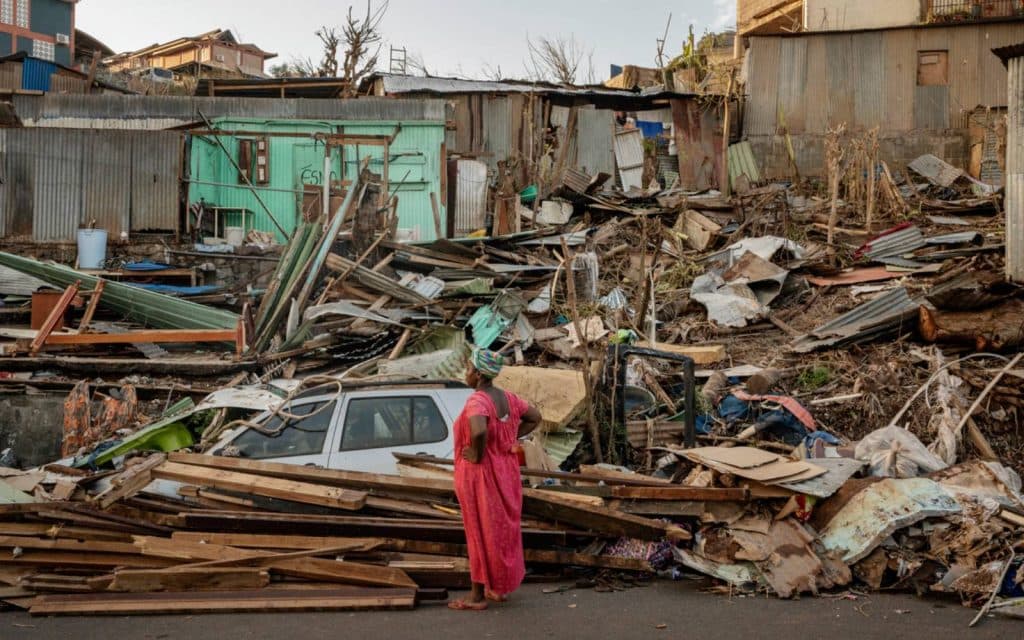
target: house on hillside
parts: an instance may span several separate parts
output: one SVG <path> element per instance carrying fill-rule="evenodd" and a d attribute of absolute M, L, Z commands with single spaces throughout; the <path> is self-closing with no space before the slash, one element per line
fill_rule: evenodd
<path fill-rule="evenodd" d="M 16 54 L 23 54 L 39 59 L 67 66 L 72 65 L 75 45 L 75 11 L 78 0 L 0 0 L 0 57 Z"/>
<path fill-rule="evenodd" d="M 266 78 L 265 63 L 278 55 L 263 50 L 254 44 L 239 42 L 230 30 L 217 29 L 197 36 L 185 37 L 161 44 L 155 44 L 137 51 L 123 53 L 108 57 L 102 61 L 107 71 L 113 73 L 125 72 L 134 75 L 149 75 L 155 78 L 164 77 L 168 79 L 187 77 L 196 79 L 205 78 Z"/>
<path fill-rule="evenodd" d="M 743 131 L 767 178 L 791 176 L 791 153 L 802 175 L 822 175 L 825 166 L 823 138 L 829 129 L 843 123 L 853 131 L 879 128 L 882 157 L 899 167 L 928 152 L 989 182 L 1002 183 L 999 131 L 1005 119 L 1007 92 L 1004 69 L 990 50 L 1019 42 L 1024 28 L 1024 2 L 1018 0 L 804 0 L 793 2 L 738 0 L 737 54 L 744 59 L 745 100 Z"/>

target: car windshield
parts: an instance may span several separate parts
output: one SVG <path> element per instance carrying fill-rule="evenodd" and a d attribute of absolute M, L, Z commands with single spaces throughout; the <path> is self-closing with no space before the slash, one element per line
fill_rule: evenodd
<path fill-rule="evenodd" d="M 280 415 L 273 415 L 256 428 L 250 427 L 236 437 L 222 450 L 223 454 L 254 459 L 264 459 L 316 455 L 323 452 L 325 440 L 333 417 L 336 401 L 312 401 L 288 406 Z"/>

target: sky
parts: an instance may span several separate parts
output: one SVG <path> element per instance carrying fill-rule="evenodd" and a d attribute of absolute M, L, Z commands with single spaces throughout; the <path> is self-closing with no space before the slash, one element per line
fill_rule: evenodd
<path fill-rule="evenodd" d="M 716 31 L 734 27 L 736 0 L 617 1 L 603 0 L 391 0 L 382 28 L 385 44 L 381 55 L 383 68 L 387 66 L 390 46 L 406 48 L 410 55 L 421 59 L 431 75 L 481 78 L 498 69 L 505 78 L 526 77 L 527 37 L 574 37 L 592 56 L 595 81 L 606 80 L 611 63 L 655 67 L 656 41 L 663 36 L 669 15 L 673 14 L 665 52 L 671 56 L 680 52 L 691 23 L 698 37 L 707 30 Z M 364 0 L 180 0 L 82 0 L 78 5 L 77 26 L 119 52 L 221 28 L 230 29 L 241 40 L 279 54 L 269 65 L 305 57 L 320 59 L 319 41 L 313 33 L 322 25 L 340 25 L 350 2 L 365 11 Z"/>

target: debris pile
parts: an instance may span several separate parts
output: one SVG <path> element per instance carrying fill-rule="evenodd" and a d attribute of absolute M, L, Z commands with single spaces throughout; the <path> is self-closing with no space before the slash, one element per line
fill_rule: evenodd
<path fill-rule="evenodd" d="M 465 586 L 465 565 L 447 458 L 399 456 L 400 477 L 265 463 L 213 449 L 230 427 L 292 403 L 311 379 L 337 385 L 339 395 L 356 385 L 459 379 L 472 345 L 503 351 L 511 363 L 497 383 L 540 406 L 545 423 L 524 466 L 527 553 L 530 565 L 672 573 L 673 564 L 740 588 L 791 597 L 854 585 L 956 594 L 966 603 L 1009 613 L 1020 603 L 1024 512 L 1021 491 L 1021 348 L 1024 290 L 1002 281 L 1000 194 L 931 156 L 921 157 L 905 173 L 878 160 L 877 131 L 862 139 L 837 129 L 825 145 L 830 172 L 824 183 L 744 184 L 733 197 L 670 187 L 615 189 L 607 177 L 570 169 L 552 191 L 504 208 L 493 226 L 463 239 L 398 242 L 394 198 L 365 170 L 333 216 L 310 214 L 290 238 L 264 291 L 250 292 L 230 311 L 83 275 L 73 270 L 0 253 L 0 264 L 67 289 L 38 330 L 4 330 L 15 340 L 3 365 L 73 370 L 86 357 L 140 350 L 145 359 L 102 357 L 94 365 L 201 379 L 257 400 L 174 405 L 133 433 L 125 399 L 100 420 L 67 418 L 67 468 L 85 469 L 65 478 L 52 469 L 27 490 L 42 501 L 0 506 L 14 560 L 2 562 L 6 582 L 26 593 L 79 593 L 20 601 L 39 613 L 101 611 L 109 602 L 124 601 L 122 612 L 153 612 L 160 602 L 186 610 L 245 607 L 235 595 L 210 605 L 192 593 L 208 585 L 191 564 L 229 566 L 221 586 L 243 584 L 264 594 L 290 589 L 293 580 L 405 590 L 371 595 L 333 590 L 334 606 L 409 606 L 429 588 Z M 141 584 L 185 589 L 182 599 L 108 595 Z M 90 295 L 77 331 L 57 329 L 84 285 Z M 149 488 L 150 480 L 183 484 L 171 496 Z M 293 569 L 310 564 L 327 564 L 342 577 Z M 92 320 L 98 308 L 135 324 Z M 344 572 L 355 566 L 359 575 L 390 576 L 372 584 Z M 153 344 L 178 344 L 159 354 Z M 14 474 L 15 490 L 29 482 Z"/>

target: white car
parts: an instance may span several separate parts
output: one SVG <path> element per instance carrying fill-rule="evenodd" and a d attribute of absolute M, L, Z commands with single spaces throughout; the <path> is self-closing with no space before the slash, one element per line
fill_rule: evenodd
<path fill-rule="evenodd" d="M 275 414 L 275 409 L 268 410 L 251 421 L 260 428 L 244 426 L 228 431 L 207 453 L 213 455 L 225 455 L 255 460 L 393 475 L 399 473 L 393 453 L 451 458 L 454 450 L 454 423 L 473 391 L 464 384 L 456 382 L 427 382 L 393 383 L 345 381 L 340 392 L 336 385 L 324 385 L 298 394 L 282 410 L 295 418 Z"/>

